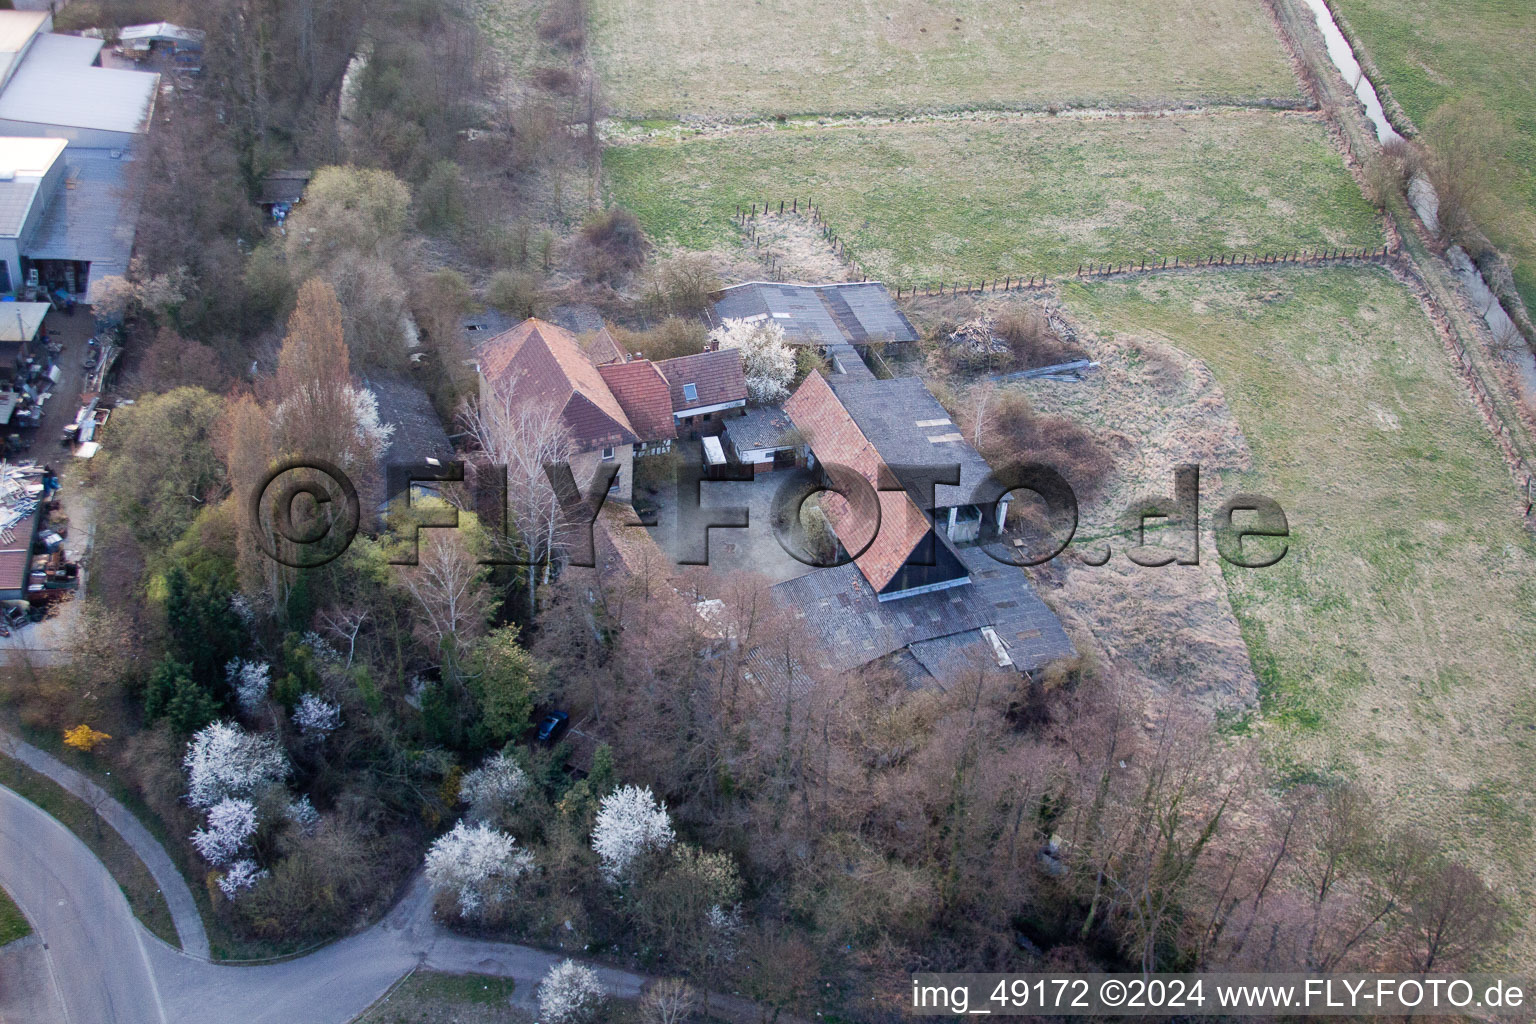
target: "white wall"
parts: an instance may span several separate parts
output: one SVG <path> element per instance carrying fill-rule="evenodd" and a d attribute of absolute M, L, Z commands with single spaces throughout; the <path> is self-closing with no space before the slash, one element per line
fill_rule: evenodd
<path fill-rule="evenodd" d="M 12 120 L 0 119 L 0 135 L 14 137 L 45 138 L 61 138 L 67 140 L 70 146 L 81 148 L 116 149 L 128 149 L 138 137 L 138 133 L 43 124 Z"/>

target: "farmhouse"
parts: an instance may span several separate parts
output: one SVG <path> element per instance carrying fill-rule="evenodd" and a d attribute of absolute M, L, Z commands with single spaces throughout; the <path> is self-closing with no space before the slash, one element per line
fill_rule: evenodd
<path fill-rule="evenodd" d="M 570 462 L 577 481 L 587 481 L 601 462 L 616 462 L 620 467 L 609 497 L 626 502 L 633 498 L 633 458 L 666 452 L 683 430 L 696 434 L 745 405 L 746 389 L 739 351 L 712 351 L 654 363 L 642 358 L 626 359 L 604 327 L 584 341 L 567 329 L 533 317 L 481 344 L 478 361 L 482 402 L 494 398 L 549 406 L 558 411 L 579 455 Z"/>
<path fill-rule="evenodd" d="M 716 327 L 726 319 L 742 319 L 752 323 L 772 319 L 783 328 L 789 344 L 821 347 L 838 344 L 865 345 L 880 342 L 910 342 L 918 340 L 918 334 L 904 314 L 896 307 L 884 285 L 877 282 L 811 285 L 752 282 L 730 287 L 712 295 L 711 319 Z"/>
<path fill-rule="evenodd" d="M 578 481 L 589 480 L 600 462 L 617 462 L 620 470 L 612 485 L 612 498 L 631 501 L 634 446 L 642 440 L 602 375 L 583 350 L 577 338 L 564 329 L 533 317 L 484 344 L 479 357 L 481 402 L 510 401 L 518 406 L 547 407 L 557 413 L 576 451 L 570 466 Z"/>
<path fill-rule="evenodd" d="M 598 365 L 598 371 L 627 415 L 642 444 L 641 455 L 660 454 L 670 450 L 672 442 L 677 436 L 669 384 L 656 365 L 647 360 L 639 359 L 631 361 L 609 361 Z M 605 329 L 599 336 L 608 336 Z"/>
<path fill-rule="evenodd" d="M 919 379 L 827 378 L 818 373 L 809 377 L 786 403 L 785 411 L 810 448 L 812 465 L 845 467 L 860 475 L 875 492 L 879 512 L 827 491 L 820 505 L 844 550 L 859 552 L 851 563 L 806 574 L 776 586 L 775 593 L 823 639 L 836 667 L 851 668 L 904 650 L 911 666 L 942 680 L 977 656 L 1001 666 L 1029 670 L 1073 652 L 1058 619 L 1043 605 L 1020 568 L 996 562 L 977 545 L 983 510 L 970 502 L 974 489 L 988 474 L 989 466 L 968 443 Z M 892 466 L 944 468 L 958 481 L 921 488 L 879 490 L 893 479 Z M 993 515 L 1004 516 L 1006 505 L 1000 502 Z"/>
<path fill-rule="evenodd" d="M 740 353 L 733 349 L 719 349 L 665 360 L 656 364 L 668 382 L 674 419 L 682 430 L 693 434 L 706 433 L 728 415 L 735 415 L 746 406 L 747 392 Z"/>
<path fill-rule="evenodd" d="M 833 375 L 827 379 L 836 400 L 887 466 L 921 466 L 937 474 L 958 466 L 957 483 L 935 483 L 931 493 L 911 493 L 920 509 L 932 515 L 938 528 L 954 543 L 973 541 L 979 537 L 983 509 L 971 499 L 990 472 L 990 466 L 966 440 L 948 414 L 918 377 L 883 380 L 873 378 L 841 377 Z M 1000 529 L 1006 516 L 1007 498 L 996 508 L 996 523 Z"/>

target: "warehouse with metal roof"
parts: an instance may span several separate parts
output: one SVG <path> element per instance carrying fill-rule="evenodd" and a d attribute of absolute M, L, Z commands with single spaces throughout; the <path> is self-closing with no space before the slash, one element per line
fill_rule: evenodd
<path fill-rule="evenodd" d="M 712 319 L 716 325 L 727 319 L 740 319 L 752 322 L 771 320 L 783 328 L 787 342 L 800 345 L 869 344 L 875 342 L 910 342 L 919 339 L 916 330 L 896 306 L 884 285 L 877 282 L 813 285 L 749 282 L 713 294 Z"/>
<path fill-rule="evenodd" d="M 147 129 L 160 79 L 156 73 L 98 67 L 102 40 L 39 32 L 20 53 L 0 94 L 0 135 L 63 138 L 76 147 L 125 149 Z M 0 19 L 1 27 L 10 19 Z"/>

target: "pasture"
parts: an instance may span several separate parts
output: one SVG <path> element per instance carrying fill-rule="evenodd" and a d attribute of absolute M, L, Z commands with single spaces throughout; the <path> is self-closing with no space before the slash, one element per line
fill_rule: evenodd
<path fill-rule="evenodd" d="M 738 204 L 812 197 L 861 269 L 892 284 L 1041 274 L 1071 276 L 1081 262 L 1208 257 L 1212 254 L 1382 244 L 1378 221 L 1315 117 L 1290 113 L 1226 111 L 1209 115 L 1100 119 L 1043 116 L 744 131 L 675 141 L 610 147 L 603 156 L 611 199 L 635 211 L 652 237 L 665 246 L 702 250 L 735 242 L 740 235 L 731 218 Z"/>
<path fill-rule="evenodd" d="M 961 0 L 847 1 L 832 8 L 812 0 L 759 0 L 747 5 L 708 0 L 591 0 L 589 46 L 615 115 L 627 118 L 675 118 L 690 115 L 727 122 L 816 113 L 906 113 L 961 109 L 1038 109 L 1047 106 L 1147 106 L 1299 99 L 1298 88 L 1263 7 L 1245 0 L 1202 0 L 1172 5 L 1153 0 L 1055 0 L 1032 4 Z"/>
<path fill-rule="evenodd" d="M 1492 241 L 1512 258 L 1517 286 L 1527 307 L 1536 310 L 1536 23 L 1528 0 L 1336 0 L 1336 5 L 1355 34 L 1356 41 L 1374 60 L 1391 93 L 1421 130 L 1439 105 L 1466 96 L 1478 98 L 1496 115 L 1507 133 L 1508 162 L 1503 179 L 1492 183 L 1495 211 L 1482 225 Z"/>
<path fill-rule="evenodd" d="M 1196 274 L 1068 286 L 1063 299 L 1077 315 L 1099 330 L 1161 339 L 1204 359 L 1218 379 L 1253 454 L 1253 470 L 1221 488 L 1268 493 L 1287 510 L 1291 532 L 1289 553 L 1277 566 L 1257 571 L 1221 565 L 1260 685 L 1260 708 L 1244 725 L 1260 733 L 1282 777 L 1298 781 L 1347 776 L 1365 783 L 1394 824 L 1423 826 L 1475 864 L 1516 909 L 1523 928 L 1512 949 L 1517 957 L 1532 953 L 1536 879 L 1530 836 L 1536 819 L 1536 696 L 1529 684 L 1530 654 L 1536 643 L 1536 544 L 1522 524 L 1512 477 L 1416 299 L 1380 269 L 1333 268 Z"/>

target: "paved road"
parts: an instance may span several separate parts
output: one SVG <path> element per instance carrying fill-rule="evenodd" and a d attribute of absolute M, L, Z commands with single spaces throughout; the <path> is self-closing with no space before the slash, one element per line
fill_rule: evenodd
<path fill-rule="evenodd" d="M 301 958 L 281 963 L 246 967 L 218 965 L 188 955 L 154 938 L 134 917 L 118 886 L 90 850 L 58 821 L 11 791 L 0 787 L 0 885 L 13 895 L 47 949 L 43 961 L 62 1003 L 64 1024 L 203 1024 L 236 1020 L 253 1024 L 341 1024 L 357 1016 L 412 967 L 512 977 L 529 991 L 559 958 L 539 950 L 511 944 L 473 941 L 446 931 L 432 918 L 430 892 L 420 876 L 388 916 L 368 930 Z M 647 979 L 629 972 L 598 968 L 603 984 L 615 995 L 636 996 Z M 0 991 L 0 1019 L 9 1024 L 56 1024 L 56 1018 L 11 1005 Z"/>
<path fill-rule="evenodd" d="M 191 955 L 207 959 L 210 954 L 209 941 L 196 903 L 183 877 L 163 847 L 135 816 L 96 783 L 51 755 L 0 729 L 0 751 L 54 781 L 93 808 L 121 836 L 144 863 L 160 888 L 169 908 L 182 949 Z"/>
<path fill-rule="evenodd" d="M 369 929 L 298 959 L 256 966 L 233 966 L 208 962 L 208 940 L 189 889 L 165 850 L 131 813 L 88 778 L 40 750 L 0 730 L 0 756 L 10 755 L 88 800 L 144 860 L 165 893 L 185 952 L 163 942 L 141 926 L 109 872 L 82 841 L 43 810 L 10 790 L 0 786 L 0 886 L 9 891 L 33 925 L 38 943 L 8 952 L 0 967 L 0 983 L 11 981 L 22 968 L 45 976 L 27 978 L 28 985 L 0 987 L 0 1024 L 204 1024 L 237 1021 L 247 1024 L 345 1024 L 370 1006 L 407 972 L 418 967 L 453 973 L 478 973 L 515 979 L 519 1002 L 528 1005 L 537 983 L 562 956 L 522 945 L 470 939 L 447 930 L 434 919 L 429 885 L 419 873 L 390 914 Z M 749 1000 L 713 993 L 709 1001 L 713 1015 L 742 1023 L 761 1020 L 759 1010 Z M 630 972 L 593 965 L 606 989 L 613 995 L 634 998 L 650 978 Z M 782 1016 L 782 1024 L 804 1024 Z"/>
<path fill-rule="evenodd" d="M 172 952 L 138 924 L 114 880 L 89 849 L 63 825 L 12 791 L 0 787 L 0 884 L 10 893 L 46 947 L 43 962 L 62 1002 L 64 1024 L 122 1021 L 138 1024 L 169 1024 L 150 959 L 152 947 Z M 0 1015 L 10 1024 L 27 1024 L 17 1015 L 0 1006 Z"/>

